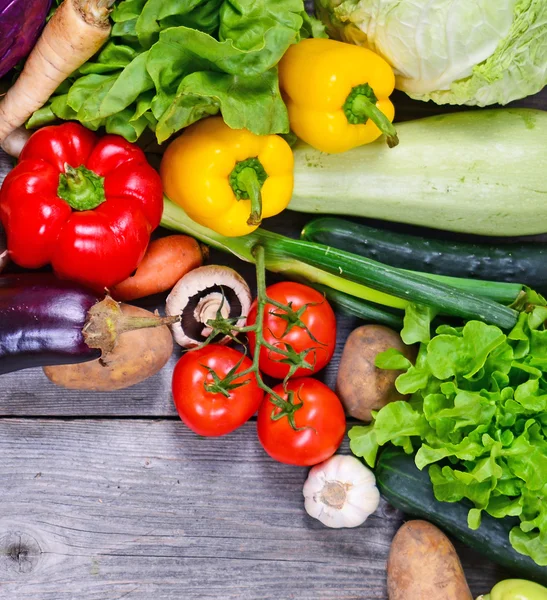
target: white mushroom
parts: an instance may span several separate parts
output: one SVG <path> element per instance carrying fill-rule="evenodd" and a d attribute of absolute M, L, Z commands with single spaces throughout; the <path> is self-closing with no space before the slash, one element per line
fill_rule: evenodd
<path fill-rule="evenodd" d="M 227 267 L 215 265 L 207 265 L 193 270 L 180 279 L 167 298 L 166 305 L 166 314 L 170 316 L 181 315 L 181 321 L 171 326 L 176 343 L 186 348 L 196 347 L 205 341 L 211 333 L 211 328 L 207 325 L 208 321 L 216 318 L 218 311 L 225 319 L 231 319 L 234 326 L 239 327 L 244 326 L 251 304 L 252 297 L 249 287 L 243 278 L 234 270 Z M 231 338 L 224 336 L 215 343 L 225 343 Z"/>

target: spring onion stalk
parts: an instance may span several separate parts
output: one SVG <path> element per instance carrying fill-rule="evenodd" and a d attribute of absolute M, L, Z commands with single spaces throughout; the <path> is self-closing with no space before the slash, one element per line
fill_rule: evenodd
<path fill-rule="evenodd" d="M 363 300 L 320 284 L 312 283 L 311 286 L 324 294 L 327 299 L 340 309 L 344 313 L 357 317 L 365 321 L 384 325 L 393 329 L 399 331 L 403 328 L 403 314 L 395 314 Z"/>
<path fill-rule="evenodd" d="M 424 277 L 473 293 L 504 305 L 512 305 L 525 291 L 523 284 L 513 283 L 467 279 L 430 273 L 402 270 L 405 272 L 417 274 Z"/>
<path fill-rule="evenodd" d="M 282 245 L 292 239 L 260 229 L 253 233 L 245 236 L 232 238 L 223 236 L 195 222 L 177 205 L 168 199 L 164 197 L 164 209 L 161 225 L 166 228 L 185 233 L 216 249 L 232 254 L 244 262 L 255 263 L 251 248 L 262 242 L 266 248 L 265 263 L 268 270 L 285 275 L 289 278 L 323 285 L 343 293 L 366 301 L 393 308 L 404 310 L 410 302 L 395 296 L 387 294 L 327 272 L 291 257 L 290 251 L 284 252 Z M 279 244 L 279 249 L 274 247 Z"/>
<path fill-rule="evenodd" d="M 493 301 L 415 273 L 408 272 L 353 254 L 315 243 L 288 238 L 265 230 L 259 229 L 248 235 L 236 238 L 227 238 L 193 222 L 180 207 L 165 198 L 162 223 L 164 227 L 186 233 L 218 249 L 231 253 L 248 262 L 254 262 L 252 250 L 257 244 L 265 247 L 266 269 L 292 276 L 302 276 L 315 283 L 320 283 L 365 300 L 394 308 L 403 308 L 410 302 L 417 303 L 440 310 L 443 314 L 468 319 L 477 319 L 509 330 L 516 324 L 518 312 Z"/>

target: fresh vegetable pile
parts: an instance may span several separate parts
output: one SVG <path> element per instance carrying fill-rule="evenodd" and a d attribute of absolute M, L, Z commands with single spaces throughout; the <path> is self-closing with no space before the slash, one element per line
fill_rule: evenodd
<path fill-rule="evenodd" d="M 545 84 L 545 3 L 538 0 L 507 2 L 493 11 L 466 1 L 433 7 L 419 1 L 316 0 L 324 24 L 307 14 L 302 0 L 65 0 L 35 13 L 16 1 L 4 7 L 17 44 L 6 49 L 0 41 L 0 74 L 6 71 L 0 98 L 0 146 L 19 160 L 0 186 L 0 269 L 9 269 L 0 278 L 0 374 L 41 366 L 51 383 L 70 389 L 110 392 L 138 384 L 163 369 L 175 351 L 171 393 L 181 421 L 199 436 L 225 436 L 255 418 L 257 440 L 272 460 L 311 468 L 303 490 L 307 513 L 329 527 L 357 527 L 376 511 L 381 496 L 417 520 L 405 524 L 394 538 L 387 568 L 389 600 L 471 600 L 471 593 L 454 547 L 436 525 L 530 581 L 506 580 L 495 586 L 485 600 L 545 600 L 547 553 L 547 322 L 545 248 L 538 242 L 500 244 L 447 240 L 440 231 L 414 235 L 333 217 L 311 219 L 297 240 L 262 228 L 284 210 L 375 218 L 451 231 L 508 238 L 547 231 L 547 112 L 529 109 L 477 110 L 395 124 L 394 86 L 422 99 L 482 105 L 524 96 Z M 347 336 L 333 390 L 321 380 L 321 372 L 333 359 L 339 329 L 335 309 L 366 321 Z M 209 262 L 209 246 L 256 265 L 256 289 L 235 269 Z M 164 317 L 127 303 L 144 298 L 163 307 Z M 349 435 L 353 456 L 336 454 L 347 432 L 347 417 L 354 419 Z M 267 270 L 278 274 L 278 283 L 268 283 Z"/>

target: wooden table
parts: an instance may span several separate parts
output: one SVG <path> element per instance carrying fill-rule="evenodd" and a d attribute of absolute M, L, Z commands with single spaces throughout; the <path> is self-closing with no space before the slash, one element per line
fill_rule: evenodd
<path fill-rule="evenodd" d="M 77 393 L 54 387 L 38 368 L 0 377 L 0 600 L 110 600 L 126 598 L 133 600 L 283 600 L 386 599 L 385 564 L 392 537 L 402 522 L 402 515 L 384 502 L 360 529 L 330 530 L 305 514 L 301 492 L 308 469 L 283 466 L 269 459 L 257 441 L 254 420 L 226 438 L 210 439 L 197 437 L 178 420 L 170 394 L 170 379 L 179 351 L 159 375 L 127 390 L 108 394 Z M 457 545 L 474 595 L 485 592 L 506 574 L 470 550 Z M 409 118 L 447 110 L 430 104 L 412 103 L 399 93 L 396 98 L 400 118 Z M 341 316 L 337 354 L 321 378 L 333 385 L 344 339 L 358 321 Z M 270 226 L 296 236 L 306 217 L 285 215 Z M 547 90 L 517 105 L 547 109 Z M 231 258 L 213 253 L 212 260 L 234 265 Z M 238 268 L 252 280 L 252 271 L 239 264 Z M 144 307 L 157 304 L 157 298 L 141 303 Z"/>

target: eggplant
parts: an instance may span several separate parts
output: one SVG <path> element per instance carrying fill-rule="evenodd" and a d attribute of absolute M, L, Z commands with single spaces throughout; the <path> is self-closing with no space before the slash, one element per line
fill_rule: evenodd
<path fill-rule="evenodd" d="M 180 316 L 168 317 L 128 317 L 122 312 L 121 305 L 109 296 L 101 296 L 77 284 L 60 280 L 50 274 L 25 274 L 0 276 L 0 375 L 27 368 L 80 363 L 106 357 L 115 347 L 117 338 L 127 331 L 172 324 L 180 320 Z"/>
<path fill-rule="evenodd" d="M 79 363 L 99 358 L 101 354 L 100 350 L 88 346 L 84 338 L 83 330 L 88 318 L 88 311 L 102 298 L 95 293 L 75 284 L 59 280 L 47 274 L 25 274 L 0 276 L 0 375 L 9 372 L 32 367 Z"/>

